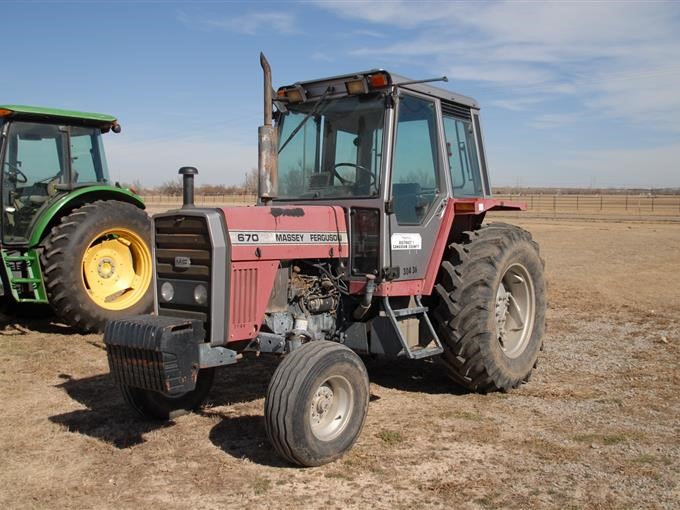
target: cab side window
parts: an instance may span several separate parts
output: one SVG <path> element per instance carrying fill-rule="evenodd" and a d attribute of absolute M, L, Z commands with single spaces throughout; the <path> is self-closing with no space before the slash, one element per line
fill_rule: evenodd
<path fill-rule="evenodd" d="M 435 104 L 431 101 L 411 96 L 404 95 L 400 100 L 392 169 L 392 196 L 395 216 L 399 224 L 422 224 L 438 193 L 437 166 L 438 168 L 436 116 Z"/>
<path fill-rule="evenodd" d="M 483 191 L 472 124 L 468 121 L 445 115 L 444 120 L 444 126 L 449 164 L 453 186 L 453 195 L 459 197 L 476 197 L 483 196 Z"/>

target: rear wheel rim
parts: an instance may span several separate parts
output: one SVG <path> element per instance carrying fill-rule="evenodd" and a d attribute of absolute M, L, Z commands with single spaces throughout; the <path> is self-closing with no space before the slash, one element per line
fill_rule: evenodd
<path fill-rule="evenodd" d="M 349 422 L 354 404 L 354 393 L 348 380 L 342 376 L 332 376 L 321 383 L 312 396 L 309 413 L 309 418 L 312 432 L 317 439 L 324 441 L 333 440 L 343 432 Z"/>
<path fill-rule="evenodd" d="M 104 230 L 95 236 L 88 244 L 82 260 L 82 271 L 83 283 L 92 301 L 102 308 L 113 311 L 127 309 L 142 299 L 150 285 L 152 273 L 152 260 L 150 250 L 146 242 L 135 232 L 126 228 L 114 228 Z"/>
<path fill-rule="evenodd" d="M 532 335 L 536 308 L 536 300 L 533 282 L 527 269 L 522 264 L 516 263 L 509 266 L 504 272 L 496 294 L 495 307 L 495 316 L 497 328 L 497 339 L 505 355 L 510 358 L 516 358 L 522 355 L 526 348 Z"/>

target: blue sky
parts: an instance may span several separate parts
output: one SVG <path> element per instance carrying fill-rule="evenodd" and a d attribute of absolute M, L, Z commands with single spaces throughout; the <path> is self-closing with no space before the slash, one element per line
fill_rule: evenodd
<path fill-rule="evenodd" d="M 257 127 L 262 121 L 261 76 L 258 55 L 263 50 L 273 67 L 274 85 L 379 67 L 416 79 L 447 75 L 450 81 L 439 85 L 476 98 L 481 104 L 491 178 L 494 185 L 680 187 L 680 2 L 411 2 L 311 1 L 307 2 L 145 1 L 0 1 L 4 52 L 0 102 L 69 108 L 115 114 L 121 121 L 123 133 L 105 137 L 113 179 L 153 186 L 175 178 L 178 167 L 189 164 L 199 167 L 199 183 L 238 184 L 257 163 Z"/>

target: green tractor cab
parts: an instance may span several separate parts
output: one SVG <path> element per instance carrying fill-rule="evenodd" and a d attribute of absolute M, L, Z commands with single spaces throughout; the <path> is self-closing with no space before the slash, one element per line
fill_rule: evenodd
<path fill-rule="evenodd" d="M 110 183 L 101 134 L 121 131 L 116 118 L 109 115 L 17 105 L 0 105 L 0 161 L 2 165 L 0 232 L 1 275 L 0 290 L 6 303 L 50 303 L 59 316 L 69 324 L 85 331 L 101 330 L 106 322 L 121 315 L 140 313 L 150 309 L 152 302 L 151 278 L 152 268 L 149 221 L 140 198 L 129 190 Z"/>

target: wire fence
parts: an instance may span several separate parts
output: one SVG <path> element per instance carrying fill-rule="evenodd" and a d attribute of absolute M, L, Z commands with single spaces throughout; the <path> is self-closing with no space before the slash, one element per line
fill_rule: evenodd
<path fill-rule="evenodd" d="M 589 195 L 567 194 L 496 194 L 493 198 L 523 202 L 527 204 L 528 211 L 547 214 L 608 215 L 667 216 L 680 217 L 680 195 L 631 195 L 613 194 Z M 256 194 L 217 194 L 205 195 L 197 194 L 194 201 L 197 206 L 215 207 L 222 205 L 253 205 L 256 201 Z M 151 194 L 141 196 L 149 207 L 157 209 L 168 209 L 181 206 L 182 202 L 182 196 Z"/>
<path fill-rule="evenodd" d="M 680 216 L 680 195 L 621 195 L 617 194 L 585 195 L 571 194 L 567 195 L 557 194 L 525 194 L 521 195 L 493 195 L 497 198 L 525 202 L 529 211 L 541 213 L 566 213 L 588 215 L 596 215 L 600 214 L 613 215 L 668 216 Z"/>

